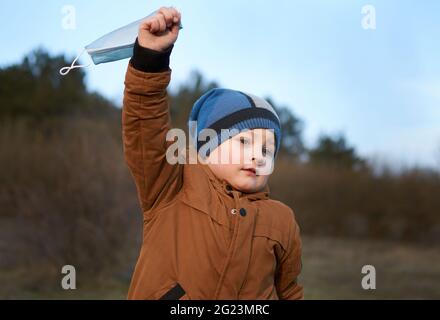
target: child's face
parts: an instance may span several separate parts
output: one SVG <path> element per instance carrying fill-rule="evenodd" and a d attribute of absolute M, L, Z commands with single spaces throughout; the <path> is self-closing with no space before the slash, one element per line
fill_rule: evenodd
<path fill-rule="evenodd" d="M 253 129 L 238 134 L 221 144 L 211 152 L 207 159 L 208 165 L 215 175 L 220 178 L 225 180 L 235 188 L 246 193 L 251 193 L 259 191 L 264 188 L 266 184 L 273 167 L 273 161 L 275 149 L 275 138 L 272 130 L 262 129 Z"/>

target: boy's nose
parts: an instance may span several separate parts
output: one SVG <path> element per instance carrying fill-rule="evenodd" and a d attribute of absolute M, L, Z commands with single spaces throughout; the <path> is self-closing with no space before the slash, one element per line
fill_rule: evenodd
<path fill-rule="evenodd" d="M 252 159 L 252 161 L 255 161 L 257 166 L 261 166 L 265 165 L 266 160 L 264 160 L 266 159 L 262 156 L 255 157 L 255 155 Z"/>

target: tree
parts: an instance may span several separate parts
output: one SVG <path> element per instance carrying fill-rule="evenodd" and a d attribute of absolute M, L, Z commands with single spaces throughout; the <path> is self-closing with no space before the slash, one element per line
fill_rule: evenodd
<path fill-rule="evenodd" d="M 111 103 L 98 94 L 88 92 L 84 81 L 85 75 L 84 70 L 76 70 L 63 78 L 59 73 L 59 69 L 69 63 L 63 55 L 51 56 L 44 49 L 37 49 L 29 54 L 19 63 L 0 69 L 0 106 L 0 118 L 11 117 L 25 117 L 39 119 L 51 116 L 71 114 L 101 115 L 106 114 L 113 114 L 118 111 Z"/>
<path fill-rule="evenodd" d="M 347 144 L 345 137 L 341 134 L 334 137 L 323 134 L 319 138 L 316 148 L 309 150 L 309 162 L 316 165 L 345 168 L 356 170 L 366 168 L 366 162 L 357 155 L 355 149 Z"/>
<path fill-rule="evenodd" d="M 188 80 L 181 85 L 175 93 L 169 93 L 172 122 L 174 127 L 187 131 L 187 122 L 193 105 L 197 100 L 201 96 L 209 90 L 218 86 L 217 82 L 211 82 L 204 79 L 202 74 L 197 71 L 193 71 Z"/>
<path fill-rule="evenodd" d="M 437 167 L 440 171 L 440 142 L 436 150 L 436 157 L 437 163 Z"/>
<path fill-rule="evenodd" d="M 297 159 L 304 153 L 305 149 L 302 136 L 303 126 L 303 121 L 293 114 L 289 107 L 283 106 L 278 106 L 270 97 L 266 99 L 274 108 L 280 118 L 282 138 L 280 150 L 280 155 L 290 156 Z"/>

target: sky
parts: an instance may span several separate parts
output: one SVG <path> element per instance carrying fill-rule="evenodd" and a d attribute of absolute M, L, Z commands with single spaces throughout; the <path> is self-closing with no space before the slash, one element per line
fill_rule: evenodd
<path fill-rule="evenodd" d="M 172 89 L 187 81 L 192 70 L 198 70 L 209 80 L 218 82 L 221 86 L 251 93 L 263 97 L 270 96 L 279 105 L 288 106 L 304 123 L 304 137 L 307 145 L 314 146 L 320 134 L 343 134 L 362 156 L 403 167 L 415 165 L 440 167 L 440 21 L 440 1 L 432 0 L 417 1 L 401 0 L 364 1 L 356 0 L 308 0 L 300 1 L 226 0 L 151 1 L 131 0 L 119 1 L 47 0 L 43 1 L 6 0 L 0 2 L 1 40 L 0 68 L 18 62 L 28 53 L 39 46 L 54 54 L 65 54 L 73 58 L 88 44 L 107 33 L 147 15 L 162 6 L 173 6 L 181 10 L 183 26 L 171 57 Z M 89 88 L 120 104 L 122 100 L 124 76 L 128 60 L 88 67 L 86 80 Z M 74 9 L 74 28 L 66 28 L 66 10 L 71 5 Z M 82 64 L 91 60 L 84 54 L 80 60 Z"/>

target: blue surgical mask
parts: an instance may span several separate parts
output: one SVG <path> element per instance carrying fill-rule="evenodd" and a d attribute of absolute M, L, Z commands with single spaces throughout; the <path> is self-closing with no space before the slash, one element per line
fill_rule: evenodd
<path fill-rule="evenodd" d="M 72 69 L 79 68 L 84 68 L 90 66 L 90 64 L 86 65 L 75 65 L 76 62 L 85 51 L 89 54 L 94 64 L 97 65 L 103 63 L 111 62 L 124 59 L 129 58 L 133 55 L 133 47 L 139 31 L 139 27 L 142 21 L 156 13 L 156 11 L 146 17 L 133 22 L 127 25 L 117 29 L 103 36 L 89 44 L 84 49 L 74 60 L 71 65 L 60 69 L 60 74 L 64 76 L 68 74 Z M 182 29 L 182 25 L 180 25 L 180 29 Z"/>

